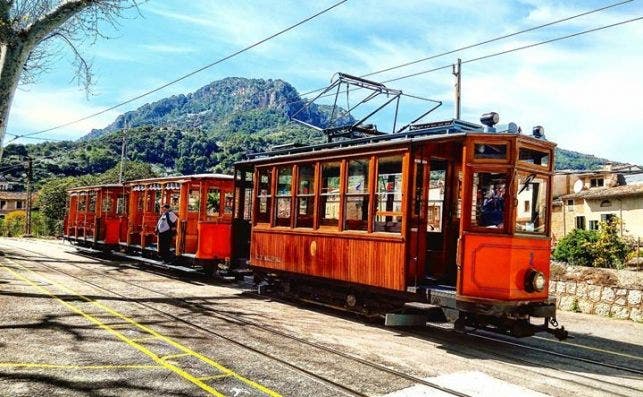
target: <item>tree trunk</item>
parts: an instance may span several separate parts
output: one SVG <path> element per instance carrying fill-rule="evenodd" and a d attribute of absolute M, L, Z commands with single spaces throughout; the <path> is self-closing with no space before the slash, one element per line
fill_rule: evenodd
<path fill-rule="evenodd" d="M 0 45 L 0 160 L 1 162 L 4 149 L 4 140 L 10 111 L 15 92 L 19 82 L 22 71 L 31 49 L 26 47 L 23 43 L 15 43 Z"/>

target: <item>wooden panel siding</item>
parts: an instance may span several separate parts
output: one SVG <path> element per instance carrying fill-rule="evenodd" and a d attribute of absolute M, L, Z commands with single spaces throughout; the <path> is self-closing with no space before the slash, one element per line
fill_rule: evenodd
<path fill-rule="evenodd" d="M 251 259 L 253 266 L 302 274 L 401 291 L 405 289 L 405 260 L 404 256 L 405 244 L 401 236 L 384 236 L 380 239 L 374 238 L 373 234 L 351 233 L 327 234 L 319 233 L 285 232 L 281 233 L 275 229 L 263 230 L 255 228 L 252 233 Z"/>

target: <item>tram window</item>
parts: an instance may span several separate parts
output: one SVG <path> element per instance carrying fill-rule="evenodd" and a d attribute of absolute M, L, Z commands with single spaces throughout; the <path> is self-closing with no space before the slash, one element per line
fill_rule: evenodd
<path fill-rule="evenodd" d="M 542 166 L 548 169 L 549 165 L 549 153 L 525 148 L 519 148 L 519 161 L 522 162 Z"/>
<path fill-rule="evenodd" d="M 208 188 L 207 205 L 207 216 L 214 217 L 219 216 L 220 210 L 220 192 L 219 188 L 213 187 Z"/>
<path fill-rule="evenodd" d="M 507 144 L 475 144 L 474 149 L 474 159 L 507 159 Z"/>
<path fill-rule="evenodd" d="M 292 199 L 291 195 L 292 191 L 292 167 L 278 168 L 277 177 L 276 210 L 276 220 L 275 222 L 277 226 L 290 226 L 291 214 L 291 205 Z"/>
<path fill-rule="evenodd" d="M 313 227 L 314 206 L 314 176 L 315 170 L 313 165 L 303 165 L 298 168 L 298 185 L 296 205 L 296 226 L 311 228 Z"/>
<path fill-rule="evenodd" d="M 233 215 L 234 196 L 232 192 L 225 192 L 224 195 L 224 215 Z"/>
<path fill-rule="evenodd" d="M 112 206 L 113 196 L 105 194 L 103 198 L 102 205 L 102 212 L 103 214 L 107 214 L 111 212 L 112 210 Z"/>
<path fill-rule="evenodd" d="M 402 156 L 394 156 L 392 157 L 383 157 L 378 159 L 378 172 L 376 194 L 376 212 L 374 222 L 374 231 L 381 232 L 400 233 L 401 231 L 403 194 L 402 189 Z"/>
<path fill-rule="evenodd" d="M 433 232 L 437 233 L 442 232 L 443 217 L 445 197 L 447 172 L 446 171 L 447 162 L 435 160 L 431 164 L 427 210 L 427 232 Z"/>
<path fill-rule="evenodd" d="M 95 212 L 96 208 L 96 195 L 97 194 L 93 193 L 89 195 L 89 199 L 88 210 L 90 212 Z"/>
<path fill-rule="evenodd" d="M 78 211 L 85 211 L 86 205 L 86 197 L 85 195 L 81 195 L 79 196 L 78 205 Z"/>
<path fill-rule="evenodd" d="M 529 233 L 544 234 L 546 231 L 547 201 L 547 180 L 534 174 L 522 174 L 517 177 L 517 181 L 518 191 L 517 198 L 519 202 L 530 202 L 530 207 L 518 208 L 516 215 L 515 231 L 519 233 Z"/>
<path fill-rule="evenodd" d="M 427 164 L 426 160 L 415 160 L 414 169 L 414 186 L 413 209 L 413 214 L 414 222 L 417 222 L 418 218 L 422 215 L 424 206 L 423 197 L 423 189 L 424 175 Z"/>
<path fill-rule="evenodd" d="M 322 175 L 321 180 L 320 205 L 319 223 L 323 226 L 338 226 L 340 203 L 340 193 L 339 189 L 340 183 L 340 162 L 322 163 L 321 170 Z"/>
<path fill-rule="evenodd" d="M 145 192 L 144 191 L 140 191 L 138 192 L 137 203 L 137 208 L 140 213 L 143 209 L 144 196 Z"/>
<path fill-rule="evenodd" d="M 196 186 L 197 187 L 191 187 L 189 192 L 188 199 L 188 212 L 197 212 L 197 214 L 200 210 L 200 201 L 201 197 L 200 191 L 200 187 Z"/>
<path fill-rule="evenodd" d="M 474 226 L 500 230 L 504 229 L 505 211 L 505 191 L 507 184 L 507 174 L 501 173 L 478 172 L 474 173 L 473 182 L 472 204 L 473 208 L 472 214 L 471 225 Z"/>
<path fill-rule="evenodd" d="M 170 204 L 171 208 L 175 209 L 175 210 L 179 208 L 180 195 L 179 191 L 172 191 L 170 197 Z"/>
<path fill-rule="evenodd" d="M 271 192 L 271 169 L 263 169 L 259 171 L 259 177 L 257 195 L 257 214 L 256 221 L 260 223 L 270 223 Z"/>
<path fill-rule="evenodd" d="M 154 205 L 154 212 L 156 213 L 160 213 L 161 207 L 163 203 L 162 202 L 162 191 L 160 190 L 155 190 L 153 191 Z"/>
<path fill-rule="evenodd" d="M 367 231 L 368 229 L 369 188 L 368 184 L 369 174 L 369 159 L 348 160 L 348 177 L 346 185 L 345 206 L 345 230 L 358 230 Z"/>
<path fill-rule="evenodd" d="M 116 210 L 117 214 L 121 215 L 126 213 L 126 204 L 128 201 L 128 196 L 120 196 L 117 198 L 116 205 Z"/>

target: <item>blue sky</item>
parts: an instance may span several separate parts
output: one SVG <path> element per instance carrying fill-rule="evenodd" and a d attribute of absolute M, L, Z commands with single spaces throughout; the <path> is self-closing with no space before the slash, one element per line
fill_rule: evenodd
<path fill-rule="evenodd" d="M 350 0 L 334 10 L 263 45 L 139 101 L 90 120 L 40 136 L 53 139 L 76 138 L 112 122 L 118 114 L 163 97 L 190 92 L 210 82 L 229 76 L 284 79 L 303 92 L 325 86 L 337 71 L 358 75 L 403 63 L 618 2 L 610 1 L 491 0 L 487 1 L 388 0 Z M 484 111 L 498 111 L 504 124 L 512 120 L 529 132 L 534 125 L 544 125 L 547 137 L 565 148 L 625 162 L 643 163 L 643 135 L 639 129 L 643 124 L 643 20 L 626 25 L 543 46 L 464 65 L 462 76 L 462 119 L 476 122 Z M 71 53 L 62 53 L 37 83 L 21 87 L 16 95 L 7 131 L 22 134 L 44 129 L 96 112 L 153 88 L 259 40 L 336 2 L 332 0 L 309 2 L 290 0 L 205 1 L 151 0 L 139 7 L 143 16 L 120 19 L 118 30 L 105 28 L 111 39 L 100 40 L 82 50 L 93 62 L 96 83 L 90 97 L 72 82 Z M 643 3 L 639 0 L 609 10 L 370 78 L 384 80 L 449 64 L 459 57 L 466 60 L 643 15 Z M 447 69 L 388 84 L 407 93 L 444 101 L 444 105 L 430 116 L 429 121 L 453 117 L 453 77 Z M 403 103 L 410 112 L 420 113 L 422 103 Z"/>

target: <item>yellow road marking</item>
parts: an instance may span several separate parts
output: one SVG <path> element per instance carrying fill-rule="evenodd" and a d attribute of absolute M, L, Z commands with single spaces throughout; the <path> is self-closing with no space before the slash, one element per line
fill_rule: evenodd
<path fill-rule="evenodd" d="M 538 336 L 533 336 L 533 338 L 539 339 L 562 344 L 568 345 L 577 348 L 581 348 L 600 352 L 610 354 L 621 356 L 632 359 L 643 361 L 643 357 L 635 356 L 624 353 L 617 352 L 589 346 L 583 345 L 562 341 L 554 341 L 550 339 Z"/>
<path fill-rule="evenodd" d="M 64 364 L 33 363 L 22 363 L 0 362 L 0 368 L 34 368 L 57 369 L 163 369 L 161 366 L 148 364 L 125 364 L 103 365 L 86 365 Z"/>
<path fill-rule="evenodd" d="M 147 327 L 101 303 L 90 299 L 59 283 L 47 277 L 6 258 L 9 262 L 33 274 L 97 307 L 129 323 L 155 337 L 178 349 L 195 357 L 226 374 L 271 397 L 281 397 L 280 394 L 238 374 L 218 363 L 208 357 L 195 352 L 175 341 Z M 154 361 L 160 365 L 174 372 L 215 396 L 223 396 L 221 393 L 179 367 L 165 361 L 148 349 L 128 338 L 124 335 L 105 324 L 93 316 L 84 312 L 77 307 L 67 302 L 45 288 L 38 285 L 33 281 L 25 277 L 13 270 L 1 264 L 1 267 L 13 274 L 13 275 L 37 288 L 66 306 L 71 310 L 79 314 L 133 347 L 147 355 Z"/>

